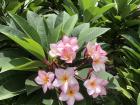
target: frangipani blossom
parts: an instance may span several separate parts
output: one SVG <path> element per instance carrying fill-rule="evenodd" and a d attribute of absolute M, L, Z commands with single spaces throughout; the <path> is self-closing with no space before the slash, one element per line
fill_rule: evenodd
<path fill-rule="evenodd" d="M 53 83 L 53 86 L 58 87 L 60 87 L 63 92 L 67 92 L 68 88 L 68 85 L 71 84 L 76 84 L 77 83 L 78 84 L 77 80 L 74 78 L 74 74 L 75 74 L 74 68 L 68 68 L 66 69 L 55 69 L 55 72 L 56 78 Z"/>
<path fill-rule="evenodd" d="M 108 83 L 108 81 L 106 80 L 102 80 L 104 79 L 99 78 L 92 74 L 90 79 L 86 80 L 84 83 L 84 85 L 87 89 L 88 94 L 93 96 L 93 98 L 95 98 L 100 95 L 100 96 L 108 94 L 106 92 L 106 86 Z"/>
<path fill-rule="evenodd" d="M 45 93 L 46 93 L 48 88 L 51 89 L 53 88 L 52 83 L 52 82 L 54 79 L 54 74 L 51 72 L 46 72 L 42 70 L 40 70 L 38 71 L 38 75 L 35 79 L 35 82 L 40 85 L 42 86 L 44 94 Z"/>
<path fill-rule="evenodd" d="M 54 44 L 50 44 L 50 48 L 51 50 L 49 52 L 50 56 L 55 57 L 60 56 L 60 60 L 61 59 L 66 61 L 66 63 L 73 63 L 71 62 L 75 59 L 76 55 L 76 51 L 77 51 L 79 47 L 77 43 L 78 43 L 77 40 L 77 38 L 76 37 L 72 37 L 64 36 L 58 43 Z"/>
<path fill-rule="evenodd" d="M 92 59 L 93 57 L 95 52 L 101 53 L 99 54 L 102 56 L 106 56 L 107 54 L 107 52 L 103 50 L 99 44 L 97 43 L 88 42 L 88 43 L 86 47 L 86 51 L 87 55 L 91 57 Z"/>
<path fill-rule="evenodd" d="M 105 71 L 105 62 L 107 61 L 107 57 L 106 56 L 102 56 L 98 53 L 100 52 L 95 52 L 93 58 L 93 60 L 92 64 L 93 68 L 96 72 L 101 71 Z"/>
<path fill-rule="evenodd" d="M 74 51 L 78 50 L 79 46 L 78 47 L 78 42 L 76 37 L 72 37 L 64 36 L 63 37 L 62 41 L 65 47 L 71 47 L 73 51 Z"/>
<path fill-rule="evenodd" d="M 86 47 L 86 55 L 90 56 L 92 59 L 93 60 L 92 65 L 94 70 L 97 71 L 105 71 L 105 63 L 107 60 L 107 56 L 106 58 L 107 53 L 103 50 L 99 44 L 95 43 L 95 44 L 91 42 L 89 42 Z"/>
<path fill-rule="evenodd" d="M 59 97 L 59 100 L 64 101 L 66 101 L 68 105 L 74 105 L 75 100 L 76 101 L 79 101 L 83 99 L 83 97 L 81 93 L 79 91 L 79 85 L 77 84 L 73 84 L 69 85 L 67 92 L 64 92 L 62 91 Z"/>
<path fill-rule="evenodd" d="M 76 55 L 76 54 L 71 48 L 67 47 L 63 49 L 63 52 L 60 58 L 61 60 L 65 60 L 67 64 L 68 63 L 72 63 L 73 59 L 75 59 Z"/>

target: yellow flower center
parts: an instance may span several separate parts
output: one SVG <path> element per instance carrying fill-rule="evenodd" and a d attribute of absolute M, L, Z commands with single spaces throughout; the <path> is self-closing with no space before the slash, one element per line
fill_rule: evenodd
<path fill-rule="evenodd" d="M 62 81 L 65 82 L 68 80 L 68 77 L 65 73 L 62 78 Z"/>
<path fill-rule="evenodd" d="M 70 96 L 74 96 L 75 92 L 71 89 L 69 89 L 67 93 L 69 97 Z"/>
<path fill-rule="evenodd" d="M 94 81 L 93 80 L 90 84 L 91 87 L 94 88 L 97 86 L 96 82 Z"/>
<path fill-rule="evenodd" d="M 100 63 L 100 59 L 98 59 L 94 60 L 95 65 L 96 64 L 99 64 Z"/>
<path fill-rule="evenodd" d="M 43 80 L 45 84 L 49 82 L 49 77 L 47 76 L 46 75 L 44 79 L 43 77 Z"/>

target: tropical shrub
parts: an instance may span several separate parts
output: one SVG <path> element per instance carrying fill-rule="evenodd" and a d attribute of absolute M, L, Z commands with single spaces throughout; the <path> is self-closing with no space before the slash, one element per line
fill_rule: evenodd
<path fill-rule="evenodd" d="M 66 1 L 58 0 L 28 0 L 15 0 L 12 2 L 8 0 L 2 0 L 0 3 L 1 12 L 0 21 L 0 66 L 1 70 L 0 77 L 0 103 L 3 105 L 23 105 L 21 104 L 30 105 L 61 105 L 65 104 L 72 105 L 114 105 L 140 105 L 139 71 L 139 23 L 140 25 L 139 18 L 140 13 L 139 10 L 139 0 L 64 0 Z M 61 12 L 65 9 L 66 12 Z"/>

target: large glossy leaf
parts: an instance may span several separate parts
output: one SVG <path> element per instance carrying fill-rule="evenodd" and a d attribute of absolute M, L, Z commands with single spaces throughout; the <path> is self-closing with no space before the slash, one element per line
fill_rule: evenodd
<path fill-rule="evenodd" d="M 63 30 L 64 33 L 68 35 L 70 35 L 78 19 L 78 15 L 73 15 L 75 16 L 71 16 L 64 25 Z"/>
<path fill-rule="evenodd" d="M 40 38 L 38 34 L 35 29 L 30 26 L 25 19 L 17 15 L 16 15 L 9 13 L 9 14 L 11 17 L 18 25 L 24 32 L 27 36 L 33 39 L 39 43 L 41 43 Z"/>
<path fill-rule="evenodd" d="M 80 33 L 78 40 L 80 47 L 84 42 L 93 41 L 94 40 L 99 36 L 103 34 L 109 30 L 109 28 L 104 28 L 96 27 L 92 27 L 94 28 L 90 28 L 86 30 L 82 31 L 82 33 Z"/>
<path fill-rule="evenodd" d="M 3 72 L 9 70 L 29 70 L 34 71 L 32 70 L 36 69 L 40 67 L 41 67 L 45 66 L 39 61 L 35 61 L 34 59 L 34 61 L 27 58 L 17 58 L 10 60 L 10 58 L 8 62 L 8 59 L 9 58 L 5 58 L 7 61 L 6 62 L 1 60 L 5 59 L 3 58 L 4 59 L 0 60 L 1 62 L 5 62 L 3 63 L 5 64 L 1 65 L 2 67 L 1 71 Z"/>
<path fill-rule="evenodd" d="M 71 35 L 73 29 L 76 24 L 77 20 L 78 20 L 78 16 L 76 15 L 71 16 L 65 12 L 63 12 L 57 15 L 53 14 L 49 14 L 47 20 L 46 18 L 46 22 L 48 29 L 48 39 L 49 43 L 54 43 L 58 41 L 64 34 L 69 35 Z"/>
<path fill-rule="evenodd" d="M 48 17 L 46 21 L 48 29 L 48 42 L 51 43 L 57 42 L 59 38 L 60 32 L 62 27 L 62 23 L 61 23 L 57 25 L 56 24 L 57 15 L 53 14 L 49 14 L 51 15 L 48 15 Z"/>
<path fill-rule="evenodd" d="M 73 29 L 72 34 L 73 36 L 77 36 L 78 37 L 81 32 L 82 34 L 82 31 L 89 29 L 90 26 L 89 23 L 85 23 L 81 24 L 77 26 Z"/>
<path fill-rule="evenodd" d="M 45 22 L 43 18 L 44 17 L 39 16 L 39 15 L 31 11 L 28 11 L 27 14 L 27 20 L 30 25 L 37 31 L 40 37 L 41 43 L 43 47 L 44 45 L 44 49 L 47 45 L 48 43 L 47 39 L 48 41 L 47 36 L 47 32 Z"/>
<path fill-rule="evenodd" d="M 135 47 L 140 53 L 140 46 L 139 48 L 140 44 L 134 37 L 133 37 L 129 35 L 122 35 L 124 38 L 128 40 L 128 41 L 131 45 L 131 46 Z"/>
<path fill-rule="evenodd" d="M 17 36 L 23 38 L 21 37 L 26 37 L 25 34 L 20 31 L 16 29 L 14 29 L 8 26 L 4 25 L 0 25 L 0 33 L 7 34 L 9 34 Z"/>
<path fill-rule="evenodd" d="M 25 84 L 27 92 L 27 96 L 28 95 L 32 93 L 41 88 L 41 87 L 36 84 L 34 80 L 35 78 L 35 76 L 33 76 L 29 77 L 27 80 L 26 78 Z"/>
<path fill-rule="evenodd" d="M 92 6 L 92 0 L 78 0 L 79 2 L 80 7 L 84 10 L 85 10 Z"/>
<path fill-rule="evenodd" d="M 114 3 L 110 3 L 110 4 L 104 6 L 100 8 L 98 7 L 93 7 L 93 6 L 89 8 L 84 11 L 84 20 L 85 22 L 92 21 L 93 22 L 98 19 L 107 11 L 113 7 L 115 7 L 115 4 Z"/>
<path fill-rule="evenodd" d="M 28 38 L 24 38 L 24 39 L 19 38 L 16 36 L 10 33 L 4 33 L 4 35 L 5 35 L 14 41 L 25 49 L 38 58 L 38 59 L 43 60 L 45 59 L 45 54 L 43 49 L 42 46 L 32 39 Z"/>
<path fill-rule="evenodd" d="M 87 69 L 89 68 L 86 68 L 78 71 L 78 76 L 83 79 L 86 79 L 88 75 L 89 70 Z"/>
<path fill-rule="evenodd" d="M 140 92 L 137 99 L 137 105 L 140 105 Z"/>
<path fill-rule="evenodd" d="M 25 88 L 24 83 L 25 79 L 28 75 L 25 73 L 24 73 L 12 72 L 14 73 L 10 72 L 9 74 L 5 73 L 0 74 L 1 75 L 2 75 L 5 77 L 3 78 L 1 78 L 2 84 L 0 84 L 0 100 L 2 100 L 10 98 L 20 94 L 24 92 L 25 92 Z M 6 74 L 8 76 L 5 76 L 3 75 Z"/>

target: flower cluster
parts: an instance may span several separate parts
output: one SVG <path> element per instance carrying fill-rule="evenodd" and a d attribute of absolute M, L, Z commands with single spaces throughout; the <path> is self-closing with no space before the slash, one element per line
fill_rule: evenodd
<path fill-rule="evenodd" d="M 48 89 L 58 88 L 60 91 L 59 100 L 64 101 L 66 101 L 68 105 L 74 105 L 74 102 L 82 100 L 84 98 L 82 94 L 79 92 L 80 90 L 77 76 L 75 67 L 64 67 L 65 69 L 59 68 L 61 67 L 56 67 L 55 69 L 54 67 L 54 72 L 47 72 L 43 70 L 39 70 L 38 72 L 38 76 L 35 79 L 36 83 L 42 86 L 44 93 L 46 93 Z M 72 37 L 64 36 L 58 43 L 50 45 L 50 50 L 49 52 L 50 56 L 55 57 L 60 57 L 60 59 L 65 61 L 67 63 L 73 63 L 73 61 L 76 57 L 76 51 L 77 51 L 79 47 L 77 42 L 78 42 L 76 37 Z M 89 56 L 92 60 L 91 64 L 95 72 L 105 70 L 105 63 L 107 60 L 107 56 L 106 58 L 107 53 L 103 50 L 99 44 L 90 42 L 86 45 L 84 52 L 85 54 L 85 58 L 89 58 Z M 85 80 L 84 81 L 83 85 L 86 87 L 87 91 L 88 94 L 95 98 L 98 96 L 106 95 L 106 87 L 108 83 L 108 81 L 106 80 L 104 80 L 94 75 L 93 71 L 87 76 L 89 77 Z"/>
<path fill-rule="evenodd" d="M 77 43 L 77 38 L 75 37 L 70 38 L 66 36 L 64 36 L 62 40 L 61 39 L 58 43 L 54 44 L 51 44 L 50 47 L 51 49 L 49 53 L 52 57 L 56 57 L 59 56 L 61 60 L 67 61 L 65 62 L 67 63 L 73 63 L 71 62 L 75 59 L 76 55 L 76 52 L 79 47 Z"/>
<path fill-rule="evenodd" d="M 105 71 L 105 63 L 107 60 L 107 56 L 106 58 L 107 53 L 103 50 L 99 44 L 95 43 L 95 44 L 91 42 L 89 42 L 86 47 L 85 53 L 87 54 L 84 54 L 92 58 L 93 62 L 92 61 L 92 66 L 95 71 L 103 71 L 101 70 Z"/>

